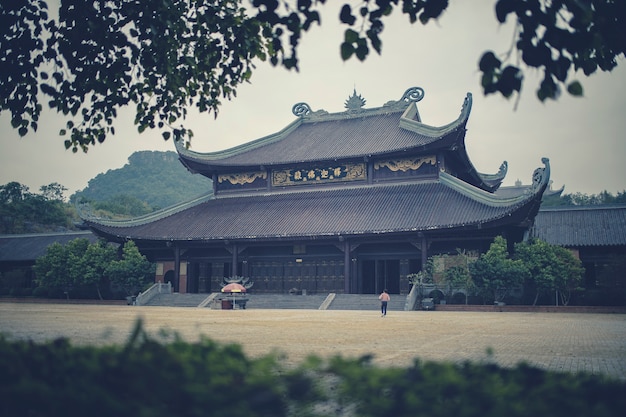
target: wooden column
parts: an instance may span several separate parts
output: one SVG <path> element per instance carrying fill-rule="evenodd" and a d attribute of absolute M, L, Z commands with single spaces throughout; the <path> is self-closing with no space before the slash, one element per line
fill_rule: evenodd
<path fill-rule="evenodd" d="M 421 260 L 422 264 L 421 267 L 423 271 L 427 263 L 428 257 L 428 242 L 426 237 L 424 234 L 420 233 L 421 245 Z"/>
<path fill-rule="evenodd" d="M 174 256 L 175 260 L 174 265 L 174 286 L 173 291 L 175 292 L 179 292 L 180 278 L 180 250 L 179 246 L 175 243 L 174 250 Z"/>
<path fill-rule="evenodd" d="M 351 290 L 351 267 L 350 246 L 350 242 L 346 239 L 344 242 L 344 249 L 343 247 L 344 255 L 344 293 L 349 294 Z"/>
<path fill-rule="evenodd" d="M 238 266 L 238 246 L 235 242 L 232 246 L 232 276 L 237 276 L 239 275 Z"/>

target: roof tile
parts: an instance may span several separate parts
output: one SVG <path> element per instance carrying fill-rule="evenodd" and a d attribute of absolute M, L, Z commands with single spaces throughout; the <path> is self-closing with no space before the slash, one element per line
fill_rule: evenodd
<path fill-rule="evenodd" d="M 282 237 L 306 237 L 418 231 L 480 224 L 506 216 L 516 210 L 520 204 L 496 207 L 469 198 L 441 183 L 433 181 L 428 183 L 408 184 L 391 184 L 346 188 L 331 188 L 324 190 L 215 198 L 170 216 L 144 224 L 132 225 L 99 224 L 92 222 L 94 228 L 117 237 L 130 236 L 137 239 L 176 240 L 262 239 Z"/>
<path fill-rule="evenodd" d="M 540 210 L 536 218 L 532 232 L 533 236 L 552 244 L 570 247 L 626 245 L 626 206 L 596 206 L 552 207 Z"/>

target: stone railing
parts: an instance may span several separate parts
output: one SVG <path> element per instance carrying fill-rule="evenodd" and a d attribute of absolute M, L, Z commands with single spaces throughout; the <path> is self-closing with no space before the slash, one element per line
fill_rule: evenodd
<path fill-rule="evenodd" d="M 140 292 L 135 301 L 134 305 L 146 305 L 152 298 L 158 294 L 164 293 L 168 293 L 168 294 L 172 292 L 172 286 L 170 282 L 165 283 L 156 283 L 152 285 L 149 289 L 143 292 Z"/>
<path fill-rule="evenodd" d="M 321 310 L 327 310 L 330 305 L 334 300 L 336 296 L 336 293 L 329 293 L 325 300 L 322 303 L 319 307 L 318 309 Z"/>
<path fill-rule="evenodd" d="M 435 290 L 440 289 L 434 284 L 422 284 L 421 286 L 416 284 L 417 285 L 413 285 L 409 293 L 406 298 L 404 310 L 407 311 L 412 311 L 420 308 L 420 302 L 423 297 L 427 297 L 429 293 Z"/>
<path fill-rule="evenodd" d="M 418 301 L 418 293 L 419 293 L 417 285 L 413 285 L 409 293 L 406 298 L 404 309 L 404 311 L 411 311 L 415 310 L 416 305 Z"/>

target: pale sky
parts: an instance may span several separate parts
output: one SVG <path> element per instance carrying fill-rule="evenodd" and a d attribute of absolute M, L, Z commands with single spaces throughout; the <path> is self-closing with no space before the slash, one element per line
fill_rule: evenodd
<path fill-rule="evenodd" d="M 476 168 L 483 173 L 495 173 L 503 161 L 508 161 L 509 169 L 504 185 L 513 185 L 517 179 L 529 185 L 534 168 L 541 167 L 541 157 L 550 157 L 553 188 L 565 187 L 565 193 L 597 194 L 605 189 L 615 194 L 626 189 L 626 167 L 622 160 L 626 154 L 626 63 L 623 59 L 613 72 L 596 74 L 589 78 L 578 76 L 585 89 L 585 98 L 573 98 L 566 93 L 556 102 L 541 103 L 536 98 L 537 74 L 527 70 L 521 99 L 515 111 L 514 102 L 495 95 L 483 97 L 477 63 L 483 51 L 490 50 L 503 54 L 507 52 L 512 38 L 512 26 L 499 26 L 493 11 L 494 0 L 453 1 L 438 22 L 411 25 L 397 10 L 385 24 L 382 56 L 373 53 L 364 63 L 354 60 L 343 63 L 338 52 L 343 30 L 338 23 L 338 11 L 329 9 L 322 18 L 323 25 L 305 34 L 299 51 L 300 73 L 289 71 L 259 62 L 250 84 L 240 86 L 236 99 L 223 105 L 216 121 L 212 115 L 193 115 L 185 124 L 195 132 L 191 149 L 200 152 L 226 149 L 278 131 L 295 119 L 290 110 L 295 103 L 305 101 L 314 110 L 343 111 L 345 101 L 354 89 L 367 101 L 365 108 L 379 107 L 390 100 L 398 100 L 407 88 L 417 86 L 425 89 L 425 98 L 418 104 L 423 123 L 435 126 L 447 124 L 458 117 L 466 93 L 472 92 L 474 100 L 466 140 L 469 156 Z M 11 128 L 9 113 L 0 114 L 0 184 L 16 181 L 29 187 L 31 192 L 38 192 L 40 186 L 56 182 L 68 188 L 67 196 L 86 187 L 89 180 L 101 173 L 124 166 L 131 153 L 142 150 L 174 151 L 173 142 L 164 142 L 158 129 L 138 134 L 132 123 L 134 117 L 133 106 L 118 112 L 121 116 L 116 124 L 116 134 L 86 153 L 66 151 L 59 133 L 66 119 L 48 111 L 39 123 L 39 131 L 22 138 Z"/>

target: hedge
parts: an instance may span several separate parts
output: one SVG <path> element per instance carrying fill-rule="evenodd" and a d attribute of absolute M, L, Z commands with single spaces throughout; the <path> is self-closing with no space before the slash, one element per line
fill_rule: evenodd
<path fill-rule="evenodd" d="M 293 369 L 281 366 L 281 355 L 273 354 L 253 359 L 246 357 L 239 345 L 216 343 L 206 338 L 192 344 L 175 337 L 168 341 L 158 340 L 146 334 L 139 321 L 130 339 L 123 345 L 99 346 L 74 346 L 66 339 L 37 343 L 0 338 L 0 416 L 148 416 L 152 417 L 221 416 L 227 417 L 286 416 L 418 416 L 438 417 L 593 416 L 621 416 L 626 407 L 626 382 L 595 375 L 550 372 L 522 364 L 510 369 L 486 363 L 463 363 L 459 364 L 415 361 L 412 366 L 384 368 L 375 366 L 369 356 L 351 359 L 338 356 L 325 360 L 312 356 Z"/>

